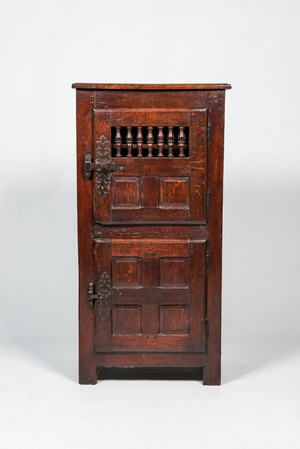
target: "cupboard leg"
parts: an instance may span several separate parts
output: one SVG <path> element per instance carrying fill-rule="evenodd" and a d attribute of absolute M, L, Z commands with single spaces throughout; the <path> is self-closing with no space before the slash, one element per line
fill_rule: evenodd
<path fill-rule="evenodd" d="M 80 365 L 79 370 L 79 383 L 83 385 L 87 385 L 90 384 L 92 385 L 97 384 L 97 372 L 95 364 L 93 363 L 88 366 L 86 365 L 82 367 Z"/>
<path fill-rule="evenodd" d="M 217 386 L 221 384 L 221 378 L 220 363 L 216 363 L 218 364 L 212 365 L 211 364 L 203 366 L 203 385 L 206 385 Z"/>

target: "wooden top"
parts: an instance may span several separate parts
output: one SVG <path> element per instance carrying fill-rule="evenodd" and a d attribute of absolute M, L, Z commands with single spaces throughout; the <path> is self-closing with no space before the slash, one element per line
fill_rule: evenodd
<path fill-rule="evenodd" d="M 114 84 L 80 83 L 72 83 L 72 88 L 78 89 L 93 90 L 97 89 L 102 90 L 218 90 L 231 89 L 231 84 Z"/>

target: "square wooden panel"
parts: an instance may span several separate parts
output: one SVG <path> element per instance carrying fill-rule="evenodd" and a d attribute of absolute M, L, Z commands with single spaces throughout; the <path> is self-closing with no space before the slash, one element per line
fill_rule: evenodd
<path fill-rule="evenodd" d="M 139 208 L 141 204 L 141 196 L 140 177 L 131 177 L 113 176 L 111 182 L 112 208 Z"/>
<path fill-rule="evenodd" d="M 188 334 L 188 306 L 160 306 L 160 334 Z"/>
<path fill-rule="evenodd" d="M 189 177 L 160 177 L 160 206 L 164 208 L 189 208 Z"/>
<path fill-rule="evenodd" d="M 167 288 L 188 288 L 188 258 L 160 258 L 160 267 L 159 271 L 160 275 L 160 287 Z"/>
<path fill-rule="evenodd" d="M 118 257 L 112 259 L 112 284 L 113 288 L 139 288 L 141 285 L 141 259 L 136 257 Z"/>
<path fill-rule="evenodd" d="M 141 306 L 113 306 L 112 313 L 112 332 L 115 334 L 141 334 Z"/>

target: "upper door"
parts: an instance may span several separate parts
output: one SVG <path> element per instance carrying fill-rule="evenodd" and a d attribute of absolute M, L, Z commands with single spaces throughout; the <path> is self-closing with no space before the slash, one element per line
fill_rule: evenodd
<path fill-rule="evenodd" d="M 94 109 L 94 158 L 96 172 L 94 179 L 94 220 L 101 223 L 114 222 L 187 222 L 204 224 L 206 220 L 206 190 L 207 186 L 206 165 L 207 121 L 207 109 Z"/>

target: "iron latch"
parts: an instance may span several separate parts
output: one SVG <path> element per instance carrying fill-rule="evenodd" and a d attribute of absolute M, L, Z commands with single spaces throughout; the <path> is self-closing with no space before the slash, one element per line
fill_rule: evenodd
<path fill-rule="evenodd" d="M 103 134 L 97 142 L 96 140 L 95 161 L 96 162 L 92 162 L 92 154 L 86 154 L 85 159 L 85 174 L 86 178 L 91 178 L 92 174 L 92 171 L 95 171 L 95 190 L 99 193 L 101 197 L 106 198 L 109 193 L 110 180 L 112 172 L 116 170 L 116 165 L 111 156 L 110 140 L 108 140 Z"/>
<path fill-rule="evenodd" d="M 102 320 L 104 321 L 110 316 L 112 304 L 112 289 L 111 280 L 107 272 L 105 270 L 99 277 L 97 281 L 97 293 L 94 293 L 94 282 L 89 282 L 88 295 L 89 306 L 93 308 L 95 299 L 98 303 L 98 313 Z"/>

